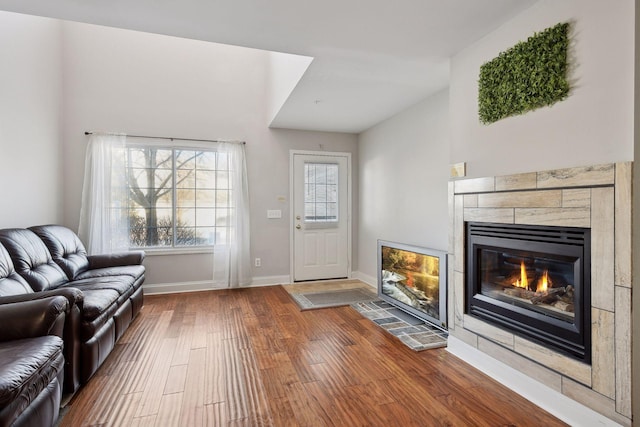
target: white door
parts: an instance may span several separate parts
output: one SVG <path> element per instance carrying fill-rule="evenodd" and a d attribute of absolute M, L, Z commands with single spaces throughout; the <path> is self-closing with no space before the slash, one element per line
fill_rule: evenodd
<path fill-rule="evenodd" d="M 339 278 L 350 277 L 350 187 L 350 153 L 328 153 L 292 152 L 292 267 L 293 281 L 315 280 Z"/>

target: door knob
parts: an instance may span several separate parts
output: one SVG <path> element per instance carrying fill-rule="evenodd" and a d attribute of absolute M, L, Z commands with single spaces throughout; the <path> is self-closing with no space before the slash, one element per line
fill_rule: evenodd
<path fill-rule="evenodd" d="M 301 229 L 301 225 L 299 224 L 297 224 L 296 227 L 296 229 Z"/>

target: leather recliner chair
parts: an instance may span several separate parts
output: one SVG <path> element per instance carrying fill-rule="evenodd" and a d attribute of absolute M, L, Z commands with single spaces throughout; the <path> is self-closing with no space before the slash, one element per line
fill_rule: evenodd
<path fill-rule="evenodd" d="M 58 418 L 63 386 L 63 369 L 64 365 L 62 336 L 65 322 L 65 314 L 68 310 L 68 300 L 62 296 L 51 296 L 29 301 L 17 302 L 9 302 L 0 296 L 0 426 L 50 426 L 55 424 Z"/>

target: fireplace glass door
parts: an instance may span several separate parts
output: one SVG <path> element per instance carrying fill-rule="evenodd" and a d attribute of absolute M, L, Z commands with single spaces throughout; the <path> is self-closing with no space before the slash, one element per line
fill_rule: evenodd
<path fill-rule="evenodd" d="M 548 347 L 590 364 L 591 357 L 590 304 L 590 230 L 579 228 L 478 223 L 467 223 L 467 258 L 466 309 L 467 313 L 534 340 Z"/>
<path fill-rule="evenodd" d="M 573 324 L 575 317 L 575 276 L 574 272 L 576 259 L 572 257 L 550 257 L 546 254 L 538 254 L 527 252 L 511 250 L 482 248 L 479 255 L 481 286 L 481 294 L 512 305 L 523 308 Z"/>

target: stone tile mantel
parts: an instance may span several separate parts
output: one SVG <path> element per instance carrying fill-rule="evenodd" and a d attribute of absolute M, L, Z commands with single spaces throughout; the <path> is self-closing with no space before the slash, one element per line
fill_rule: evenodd
<path fill-rule="evenodd" d="M 632 162 L 625 162 L 518 174 L 514 175 L 455 180 L 449 182 L 449 242 L 450 272 L 448 281 L 449 319 L 450 333 L 457 338 L 592 409 L 623 425 L 631 425 L 631 201 Z M 584 364 L 505 330 L 468 315 L 464 311 L 465 299 L 465 225 L 467 221 L 496 223 L 582 227 L 591 229 L 592 365 Z"/>

